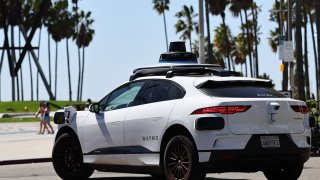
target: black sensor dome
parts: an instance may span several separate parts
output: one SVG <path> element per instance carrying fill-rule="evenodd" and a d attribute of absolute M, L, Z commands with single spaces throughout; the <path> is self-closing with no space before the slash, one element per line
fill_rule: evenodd
<path fill-rule="evenodd" d="M 174 42 L 170 42 L 169 48 L 169 52 L 186 52 L 186 48 L 185 43 L 184 41 L 178 41 Z"/>

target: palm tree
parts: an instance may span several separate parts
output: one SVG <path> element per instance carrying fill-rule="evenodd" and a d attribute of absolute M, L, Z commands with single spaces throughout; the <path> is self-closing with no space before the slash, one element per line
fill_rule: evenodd
<path fill-rule="evenodd" d="M 79 49 L 82 48 L 82 62 L 79 67 L 81 67 L 81 71 L 79 68 L 80 74 L 80 84 L 78 84 L 79 89 L 78 90 L 79 93 L 78 100 L 82 100 L 83 86 L 84 76 L 85 56 L 85 48 L 88 47 L 92 40 L 95 32 L 91 27 L 94 21 L 90 16 L 91 16 L 91 12 L 84 13 L 86 12 L 82 11 L 81 11 L 79 15 L 79 21 L 78 27 L 79 25 L 79 31 L 75 33 L 73 37 L 76 41 L 76 43 Z M 80 61 L 80 57 L 79 55 L 79 59 Z"/>
<path fill-rule="evenodd" d="M 227 57 L 229 56 L 233 46 L 234 42 L 233 42 L 229 40 L 233 40 L 229 27 L 223 24 L 219 25 L 214 31 L 215 31 L 214 42 L 214 46 L 217 52 L 225 57 Z M 231 70 L 231 64 L 230 59 L 229 57 L 228 62 L 229 70 Z M 225 65 L 223 64 L 219 64 L 223 66 Z M 227 38 L 227 42 L 226 40 Z"/>
<path fill-rule="evenodd" d="M 245 16 L 245 22 L 246 26 L 245 24 L 246 32 L 246 36 L 248 52 L 249 57 L 250 69 L 251 76 L 253 77 L 253 69 L 252 52 L 252 44 L 250 42 L 250 27 L 247 25 L 249 24 L 248 15 L 247 11 L 249 10 L 253 2 L 253 0 L 243 0 L 242 8 L 244 12 Z"/>
<path fill-rule="evenodd" d="M 315 1 L 316 22 L 317 38 L 317 44 L 318 44 L 317 48 L 317 52 L 318 56 L 317 55 L 318 61 L 318 76 L 316 77 L 319 81 L 320 77 L 320 71 L 319 73 L 320 69 L 319 70 L 320 66 L 320 3 L 319 1 Z M 318 109 L 319 107 L 319 102 L 318 103 Z M 319 100 L 319 96 L 317 97 L 318 99 Z"/>
<path fill-rule="evenodd" d="M 303 2 L 303 16 L 304 20 L 303 24 L 304 26 L 304 67 L 305 79 L 306 95 L 306 99 L 309 100 L 310 98 L 310 89 L 309 74 L 309 70 L 308 53 L 308 40 L 307 35 L 308 31 L 307 29 L 308 21 L 307 8 L 305 4 Z"/>
<path fill-rule="evenodd" d="M 272 52 L 277 53 L 279 42 L 280 29 L 278 28 L 274 29 L 276 30 L 270 30 L 270 37 L 268 38 L 269 46 L 271 47 L 272 51 Z"/>
<path fill-rule="evenodd" d="M 7 15 L 3 15 L 7 20 L 7 26 L 5 26 L 5 32 L 7 35 L 8 31 L 8 26 L 11 26 L 11 32 L 10 30 L 11 36 L 11 47 L 15 47 L 14 40 L 15 34 L 14 30 L 14 26 L 21 24 L 22 20 L 22 14 L 20 13 L 22 10 L 22 5 L 20 1 L 2 1 L 1 4 L 2 8 L 7 10 L 6 11 L 2 13 Z M 12 100 L 15 101 L 16 92 L 15 80 L 17 84 L 17 94 L 18 100 L 20 100 L 19 83 L 19 77 L 15 74 L 16 54 L 14 49 L 11 49 L 11 56 L 9 60 L 10 71 L 12 84 Z"/>
<path fill-rule="evenodd" d="M 223 25 L 225 27 L 226 27 L 225 20 L 225 12 L 226 7 L 229 3 L 229 1 L 227 0 L 210 0 L 209 2 L 210 10 L 213 15 L 220 15 L 222 19 Z M 228 67 L 230 71 L 231 69 L 231 64 L 230 55 L 230 51 L 227 51 L 225 55 L 227 55 L 224 57 L 227 57 L 228 61 Z M 224 40 L 226 43 L 230 42 L 229 41 L 228 37 L 227 32 L 223 32 L 224 36 Z M 222 28 L 225 30 L 226 30 L 226 28 Z M 229 46 L 228 45 L 228 44 L 225 45 Z M 226 49 L 229 50 L 228 48 Z"/>
<path fill-rule="evenodd" d="M 234 38 L 235 46 L 232 50 L 231 55 L 234 59 L 235 64 L 238 65 L 240 64 L 241 66 L 241 71 L 243 75 L 243 67 L 242 69 L 243 64 L 246 64 L 246 57 L 247 53 L 245 37 L 242 32 L 239 35 Z M 245 66 L 246 68 L 246 74 L 247 72 L 247 66 Z"/>
<path fill-rule="evenodd" d="M 303 65 L 302 58 L 303 60 L 302 53 L 302 45 L 301 26 L 301 22 L 302 22 L 300 14 L 301 14 L 301 0 L 296 0 L 296 15 L 297 13 L 296 20 L 296 48 L 297 64 L 297 68 L 298 86 L 298 95 L 300 100 L 305 101 L 304 79 L 303 74 Z"/>
<path fill-rule="evenodd" d="M 22 23 L 25 30 L 28 34 L 29 29 L 30 31 L 33 25 L 34 25 L 35 19 L 34 10 L 35 10 L 33 6 L 32 8 L 32 1 L 30 0 L 25 0 L 22 5 L 23 13 L 23 18 Z M 32 75 L 33 73 L 30 55 L 28 52 L 29 69 L 30 75 L 30 85 L 31 101 L 35 100 L 34 99 L 33 92 L 34 92 L 33 87 L 33 77 Z M 21 78 L 21 90 L 22 100 L 24 99 L 23 94 L 23 83 L 22 72 L 23 70 L 21 68 L 20 72 Z M 21 47 L 21 30 L 19 30 L 19 47 Z M 40 25 L 37 25 L 37 28 L 40 28 Z"/>
<path fill-rule="evenodd" d="M 190 50 L 192 53 L 192 49 L 191 34 L 195 28 L 196 32 L 198 29 L 198 24 L 196 21 L 192 20 L 197 17 L 197 14 L 194 14 L 194 11 L 192 6 L 188 7 L 185 5 L 184 5 L 182 10 L 177 13 L 176 12 L 176 17 L 178 17 L 178 20 L 176 24 L 175 23 L 176 33 L 180 33 L 181 31 L 182 35 L 181 34 L 180 39 L 187 40 L 188 38 L 190 46 Z"/>
<path fill-rule="evenodd" d="M 51 32 L 49 31 L 49 27 L 51 27 L 53 22 L 55 21 L 56 15 L 54 11 L 53 12 L 52 8 L 51 6 L 49 10 L 48 9 L 48 14 L 47 14 L 45 19 L 44 17 L 44 22 L 43 22 L 45 27 L 47 27 L 47 30 L 48 34 L 47 32 L 48 45 L 47 43 L 48 49 L 48 68 L 49 82 L 50 90 L 52 87 L 52 80 L 51 63 L 51 34 L 50 34 Z"/>
<path fill-rule="evenodd" d="M 320 81 L 318 77 L 319 77 L 319 65 L 317 60 L 318 60 L 317 48 L 316 44 L 315 35 L 314 25 L 315 19 L 315 15 L 310 12 L 312 11 L 308 11 L 308 15 L 310 23 L 310 26 L 312 37 L 313 51 L 314 55 L 315 71 L 316 77 L 315 75 L 316 83 L 316 94 L 318 98 L 320 94 L 320 92 L 319 88 L 320 86 Z M 314 1 L 313 0 L 313 10 L 315 6 Z"/>
<path fill-rule="evenodd" d="M 167 52 L 168 50 L 168 42 L 167 31 L 166 22 L 165 11 L 168 10 L 169 10 L 169 5 L 168 7 L 169 1 L 170 0 L 163 0 L 161 1 L 157 0 L 153 0 L 154 7 L 152 8 L 155 9 L 159 14 L 159 15 L 163 14 L 164 28 L 165 32 L 166 46 Z"/>
<path fill-rule="evenodd" d="M 243 17 L 242 13 L 243 5 L 244 4 L 243 0 L 231 0 L 231 4 L 229 8 L 229 9 L 234 17 L 238 17 L 240 16 L 241 27 L 242 33 L 237 36 L 236 39 L 236 44 L 240 44 L 240 40 L 242 41 L 241 43 L 244 48 L 248 46 L 247 44 L 247 40 L 245 38 L 246 35 L 245 30 L 245 25 L 243 21 Z M 240 55 L 244 57 L 239 57 L 241 56 L 237 54 L 240 52 L 237 52 L 238 50 L 235 52 L 231 52 L 234 54 L 231 56 L 235 57 L 236 64 L 241 64 L 241 68 L 244 63 L 245 65 L 245 76 L 247 76 L 247 68 L 246 57 L 248 54 L 248 52 L 247 51 L 243 52 L 241 52 L 245 54 Z M 237 62 L 239 61 L 244 61 L 243 63 Z M 239 41 L 238 43 L 237 42 L 238 41 Z"/>
<path fill-rule="evenodd" d="M 252 11 L 252 17 L 254 37 L 254 48 L 255 66 L 255 77 L 258 77 L 259 75 L 259 66 L 258 49 L 259 39 L 258 35 L 259 33 L 258 20 L 258 13 L 262 11 L 261 10 L 257 5 L 256 3 L 252 3 L 251 9 Z"/>
<path fill-rule="evenodd" d="M 56 44 L 55 55 L 55 87 L 54 85 L 55 91 L 55 97 L 57 97 L 57 87 L 58 63 L 58 43 L 66 36 L 65 34 L 70 30 L 66 29 L 66 17 L 68 17 L 69 16 L 64 14 L 69 12 L 67 11 L 68 5 L 68 1 L 66 0 L 59 0 L 55 2 L 53 7 L 50 9 L 52 14 L 52 18 L 50 23 L 48 27 L 48 31 L 51 35 L 52 39 L 54 40 Z"/>
<path fill-rule="evenodd" d="M 1 77 L 2 69 L 4 58 L 4 52 L 3 50 L 1 54 L 0 65 L 0 102 L 1 100 Z"/>
<path fill-rule="evenodd" d="M 210 14 L 209 7 L 209 0 L 205 0 L 205 12 L 206 16 L 207 38 L 206 37 L 207 43 L 207 57 L 206 62 L 210 64 L 212 64 L 216 63 L 215 60 L 213 53 L 213 46 L 211 42 L 210 27 L 210 19 L 209 12 Z"/>

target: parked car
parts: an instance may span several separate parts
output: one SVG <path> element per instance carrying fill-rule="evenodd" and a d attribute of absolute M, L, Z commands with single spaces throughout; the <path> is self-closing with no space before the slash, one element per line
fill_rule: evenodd
<path fill-rule="evenodd" d="M 97 103 L 90 104 L 89 111 L 77 111 L 72 107 L 66 107 L 55 114 L 54 120 L 59 126 L 52 154 L 53 165 L 56 172 L 62 179 L 85 179 L 91 176 L 94 170 L 136 173 L 144 173 L 168 179 L 200 180 L 205 178 L 206 173 L 239 172 L 253 172 L 262 171 L 268 179 L 298 179 L 303 169 L 304 163 L 309 159 L 310 149 L 310 125 L 307 108 L 304 102 L 286 97 L 272 87 L 271 81 L 259 79 L 240 77 L 238 73 L 227 71 L 218 66 L 212 65 L 175 65 L 163 66 L 149 67 L 136 69 L 128 82 L 123 84 L 105 96 Z"/>

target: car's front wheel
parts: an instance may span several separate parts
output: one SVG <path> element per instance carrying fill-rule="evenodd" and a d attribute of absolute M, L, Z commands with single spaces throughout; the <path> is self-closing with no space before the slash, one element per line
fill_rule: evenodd
<path fill-rule="evenodd" d="M 195 145 L 185 136 L 180 135 L 172 138 L 168 143 L 165 149 L 163 163 L 163 168 L 166 179 L 170 180 L 174 179 L 189 180 L 200 180 L 205 178 L 206 174 L 204 170 L 200 166 L 198 161 L 198 157 Z"/>
<path fill-rule="evenodd" d="M 301 163 L 293 163 L 295 164 L 291 164 L 291 165 L 284 168 L 273 169 L 269 169 L 264 171 L 263 172 L 265 176 L 268 180 L 276 180 L 280 179 L 285 180 L 297 180 L 300 176 L 303 170 L 303 164 Z"/>
<path fill-rule="evenodd" d="M 58 175 L 63 179 L 87 179 L 91 176 L 93 172 L 92 168 L 88 167 L 83 163 L 83 159 L 82 152 L 80 145 L 77 139 L 66 133 L 65 133 L 58 138 L 54 145 L 52 155 L 52 162 L 55 170 Z"/>

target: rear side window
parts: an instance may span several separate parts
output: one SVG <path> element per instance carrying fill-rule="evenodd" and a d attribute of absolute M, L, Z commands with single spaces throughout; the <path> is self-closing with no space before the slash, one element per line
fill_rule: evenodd
<path fill-rule="evenodd" d="M 223 82 L 216 82 L 212 81 L 206 83 L 199 88 L 201 91 L 210 96 L 219 97 L 243 98 L 287 98 L 287 97 L 279 92 L 272 88 L 270 84 L 262 82 L 247 81 L 227 82 L 229 81 Z"/>
<path fill-rule="evenodd" d="M 138 104 L 145 104 L 163 101 L 177 99 L 181 98 L 183 95 L 183 90 L 175 85 L 175 84 L 168 81 L 158 81 L 154 80 L 150 82 L 144 91 L 140 98 L 140 103 Z"/>

